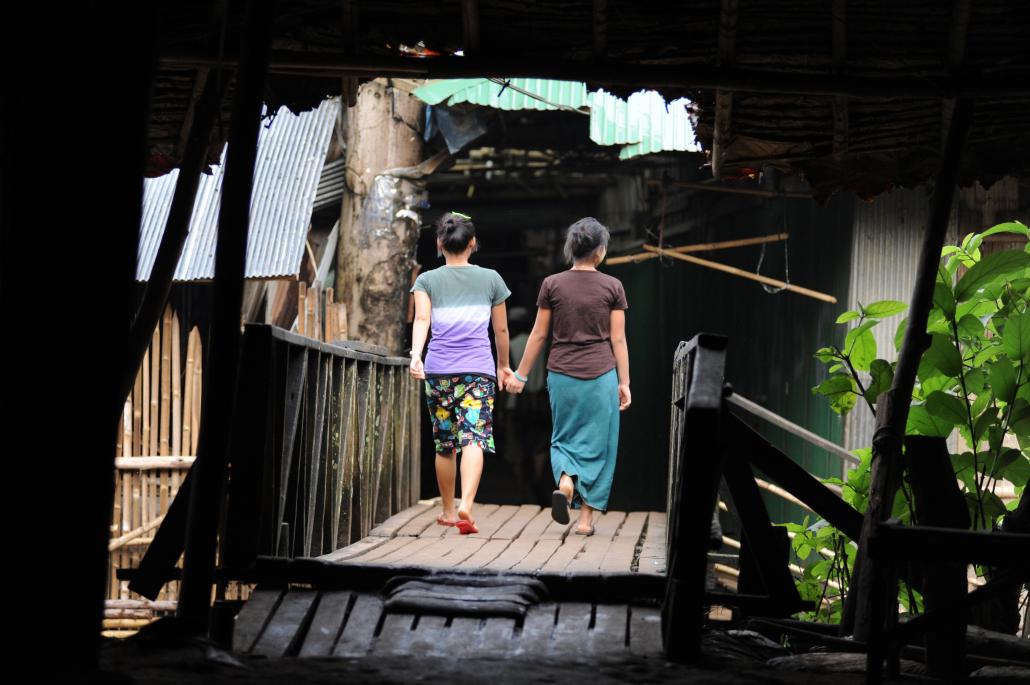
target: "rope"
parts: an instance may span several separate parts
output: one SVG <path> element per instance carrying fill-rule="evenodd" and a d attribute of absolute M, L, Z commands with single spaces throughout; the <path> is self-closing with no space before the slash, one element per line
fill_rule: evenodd
<path fill-rule="evenodd" d="M 775 287 L 764 284 L 760 285 L 768 294 L 778 294 L 786 289 L 790 285 L 789 268 L 789 252 L 788 248 L 789 238 L 782 241 L 784 248 L 784 271 L 785 269 L 784 281 L 785 285 L 780 287 Z M 787 205 L 786 198 L 781 195 L 781 232 L 787 233 Z M 767 243 L 763 243 L 761 249 L 757 267 L 755 272 L 760 275 L 762 266 L 766 253 Z"/>

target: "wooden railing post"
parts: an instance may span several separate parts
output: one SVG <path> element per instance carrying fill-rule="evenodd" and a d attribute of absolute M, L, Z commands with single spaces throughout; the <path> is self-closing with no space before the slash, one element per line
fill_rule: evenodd
<path fill-rule="evenodd" d="M 694 659 L 699 654 L 704 602 L 708 544 L 711 531 L 711 514 L 716 504 L 724 447 L 722 429 L 723 385 L 727 339 L 723 336 L 700 334 L 678 347 L 674 361 L 674 389 L 672 415 L 674 439 L 670 444 L 670 467 L 669 536 L 667 586 L 662 611 L 664 652 L 667 658 L 681 660 Z M 689 478 L 684 472 L 689 466 Z"/>

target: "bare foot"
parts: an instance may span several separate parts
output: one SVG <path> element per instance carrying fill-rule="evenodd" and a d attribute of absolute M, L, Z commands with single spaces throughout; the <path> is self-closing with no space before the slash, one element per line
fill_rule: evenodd
<path fill-rule="evenodd" d="M 450 510 L 444 509 L 437 519 L 438 524 L 448 526 L 454 525 L 458 519 L 457 513 L 452 509 Z"/>
<path fill-rule="evenodd" d="M 463 502 L 459 507 L 457 511 L 458 519 L 466 521 L 473 522 L 471 514 L 472 506 L 470 505 L 466 506 Z"/>

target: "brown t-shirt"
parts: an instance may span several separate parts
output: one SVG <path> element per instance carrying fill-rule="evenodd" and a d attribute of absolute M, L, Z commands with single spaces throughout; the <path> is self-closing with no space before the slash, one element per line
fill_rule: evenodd
<path fill-rule="evenodd" d="M 618 279 L 597 271 L 569 270 L 546 277 L 541 286 L 536 306 L 552 310 L 552 343 L 547 368 L 552 371 L 582 379 L 593 379 L 613 369 L 616 364 L 611 344 L 610 317 L 612 309 L 628 309 L 624 288 Z"/>

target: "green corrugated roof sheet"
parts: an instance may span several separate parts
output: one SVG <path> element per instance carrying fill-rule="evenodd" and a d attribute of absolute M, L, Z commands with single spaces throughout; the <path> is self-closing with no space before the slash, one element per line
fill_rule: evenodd
<path fill-rule="evenodd" d="M 627 159 L 641 155 L 668 150 L 695 151 L 700 149 L 696 142 L 687 107 L 689 101 L 682 98 L 667 104 L 662 96 L 654 91 L 638 91 L 625 100 L 601 90 L 588 93 L 585 83 L 544 79 L 506 78 L 509 88 L 490 79 L 454 79 L 431 81 L 413 92 L 416 96 L 431 105 L 467 103 L 507 110 L 557 110 L 561 109 L 590 110 L 590 139 L 601 145 L 623 145 L 619 159 Z"/>

